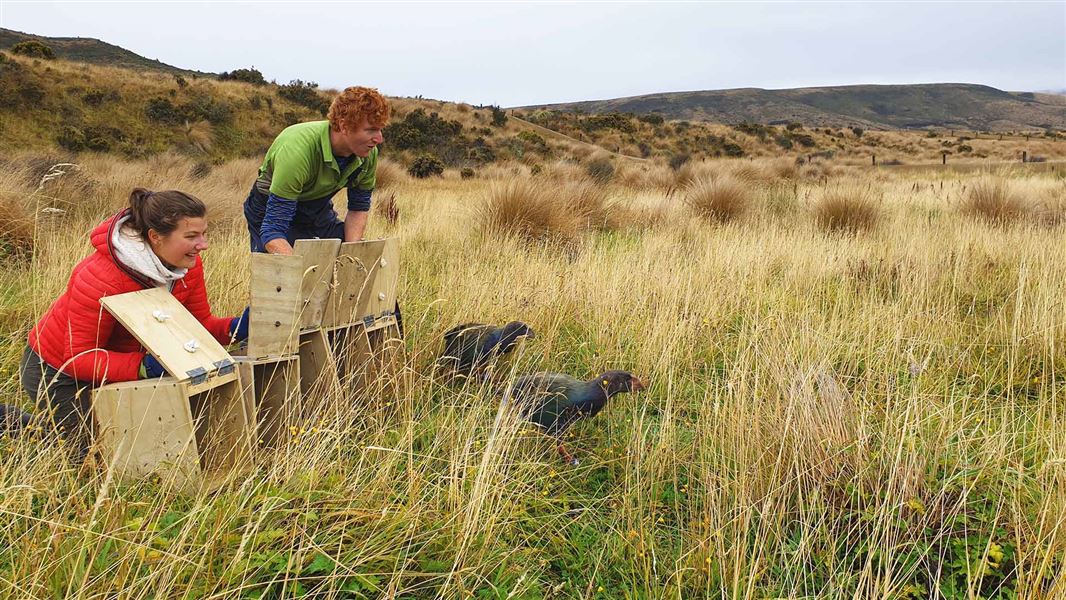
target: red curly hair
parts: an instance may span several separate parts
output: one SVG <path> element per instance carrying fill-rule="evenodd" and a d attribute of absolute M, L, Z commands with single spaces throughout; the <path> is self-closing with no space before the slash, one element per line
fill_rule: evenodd
<path fill-rule="evenodd" d="M 332 130 L 340 130 L 341 124 L 350 129 L 355 129 L 361 121 L 365 117 L 370 124 L 382 127 L 387 124 L 390 114 L 390 108 L 388 102 L 376 89 L 372 88 L 353 86 L 345 89 L 332 101 L 327 116 Z"/>

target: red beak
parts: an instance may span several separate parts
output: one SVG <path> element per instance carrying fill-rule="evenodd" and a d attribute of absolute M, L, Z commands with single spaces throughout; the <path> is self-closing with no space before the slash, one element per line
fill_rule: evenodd
<path fill-rule="evenodd" d="M 631 391 L 634 392 L 645 390 L 646 388 L 645 384 L 637 377 L 633 376 L 631 379 Z"/>

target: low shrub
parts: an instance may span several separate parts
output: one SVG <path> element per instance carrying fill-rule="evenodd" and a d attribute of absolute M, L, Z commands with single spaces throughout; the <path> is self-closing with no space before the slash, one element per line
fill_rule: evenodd
<path fill-rule="evenodd" d="M 425 178 L 442 175 L 444 168 L 443 162 L 435 156 L 431 154 L 422 154 L 414 159 L 407 172 L 412 176 L 418 178 Z"/>
<path fill-rule="evenodd" d="M 49 46 L 37 40 L 27 40 L 14 45 L 9 49 L 12 53 L 33 58 L 49 60 L 54 60 L 56 57 L 54 50 Z"/>

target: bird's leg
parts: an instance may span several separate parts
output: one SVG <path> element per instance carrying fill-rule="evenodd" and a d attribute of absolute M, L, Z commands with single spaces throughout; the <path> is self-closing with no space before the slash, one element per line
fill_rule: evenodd
<path fill-rule="evenodd" d="M 577 466 L 581 463 L 570 453 L 566 449 L 562 441 L 559 441 L 557 448 L 558 451 L 566 463 Z"/>

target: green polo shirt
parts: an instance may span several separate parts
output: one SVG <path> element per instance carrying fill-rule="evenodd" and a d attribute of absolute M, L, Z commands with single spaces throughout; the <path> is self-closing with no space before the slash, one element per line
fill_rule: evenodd
<path fill-rule="evenodd" d="M 328 121 L 312 121 L 293 125 L 286 128 L 277 136 L 267 152 L 256 182 L 257 190 L 265 196 L 272 193 L 280 198 L 299 201 L 314 200 L 331 197 L 342 188 L 349 187 L 367 191 L 375 189 L 378 148 L 373 148 L 367 158 L 354 156 L 351 163 L 341 170 L 334 159 L 330 143 Z M 351 175 L 365 164 L 356 178 L 350 181 Z"/>

